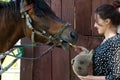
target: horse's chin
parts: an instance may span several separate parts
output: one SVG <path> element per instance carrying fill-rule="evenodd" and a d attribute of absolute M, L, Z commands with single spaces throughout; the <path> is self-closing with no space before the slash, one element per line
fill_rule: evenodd
<path fill-rule="evenodd" d="M 61 44 L 61 47 L 66 50 L 69 50 L 71 47 L 68 42 L 63 41 Z"/>
<path fill-rule="evenodd" d="M 65 50 L 69 50 L 71 46 L 66 42 L 64 41 L 62 42 L 58 45 L 56 45 L 56 47 L 61 48 Z M 55 45 L 52 43 L 47 44 L 50 46 Z"/>
<path fill-rule="evenodd" d="M 69 43 L 71 42 L 67 42 L 63 40 L 63 41 L 59 43 L 61 44 L 56 45 L 56 47 L 61 48 L 65 50 L 69 50 L 69 49 L 73 48 Z M 55 44 L 54 43 L 50 43 L 47 45 L 51 46 Z"/>

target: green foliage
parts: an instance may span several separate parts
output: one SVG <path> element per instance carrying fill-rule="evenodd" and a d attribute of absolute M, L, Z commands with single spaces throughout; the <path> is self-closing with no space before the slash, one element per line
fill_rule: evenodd
<path fill-rule="evenodd" d="M 0 0 L 1 1 L 9 2 L 11 0 Z"/>

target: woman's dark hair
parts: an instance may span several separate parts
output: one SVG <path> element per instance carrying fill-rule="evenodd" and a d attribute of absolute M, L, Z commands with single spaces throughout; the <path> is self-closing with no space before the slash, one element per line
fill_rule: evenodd
<path fill-rule="evenodd" d="M 104 4 L 100 6 L 95 10 L 95 13 L 99 15 L 102 19 L 106 19 L 109 18 L 111 20 L 112 24 L 116 26 L 120 25 L 120 11 L 119 13 L 118 9 L 120 5 L 119 3 L 119 5 L 115 4 L 116 5 L 112 4 L 113 5 L 109 4 Z"/>

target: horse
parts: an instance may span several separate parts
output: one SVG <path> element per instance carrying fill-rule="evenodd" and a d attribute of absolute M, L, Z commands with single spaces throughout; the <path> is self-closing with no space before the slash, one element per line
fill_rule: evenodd
<path fill-rule="evenodd" d="M 22 38 L 26 37 L 31 39 L 33 43 L 34 42 L 37 42 L 44 43 L 49 45 L 58 44 L 58 46 L 60 46 L 64 47 L 68 46 L 70 47 L 69 43 L 74 44 L 76 44 L 78 38 L 77 33 L 69 24 L 62 20 L 58 17 L 56 15 L 44 0 L 12 0 L 9 2 L 4 2 L 0 1 L 0 37 L 0 53 L 3 53 L 7 51 L 12 48 L 17 41 Z"/>

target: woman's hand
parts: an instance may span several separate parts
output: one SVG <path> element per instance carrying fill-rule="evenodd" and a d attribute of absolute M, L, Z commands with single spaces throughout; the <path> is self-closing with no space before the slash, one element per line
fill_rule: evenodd
<path fill-rule="evenodd" d="M 76 46 L 75 48 L 74 46 L 74 51 L 78 53 L 83 52 L 81 51 L 85 51 L 87 53 L 90 51 L 86 48 L 82 46 Z"/>
<path fill-rule="evenodd" d="M 77 76 L 81 79 L 79 80 L 93 80 L 92 77 L 93 76 Z"/>
<path fill-rule="evenodd" d="M 83 52 L 82 51 L 81 47 L 77 46 L 74 48 L 74 51 L 77 53 Z"/>

